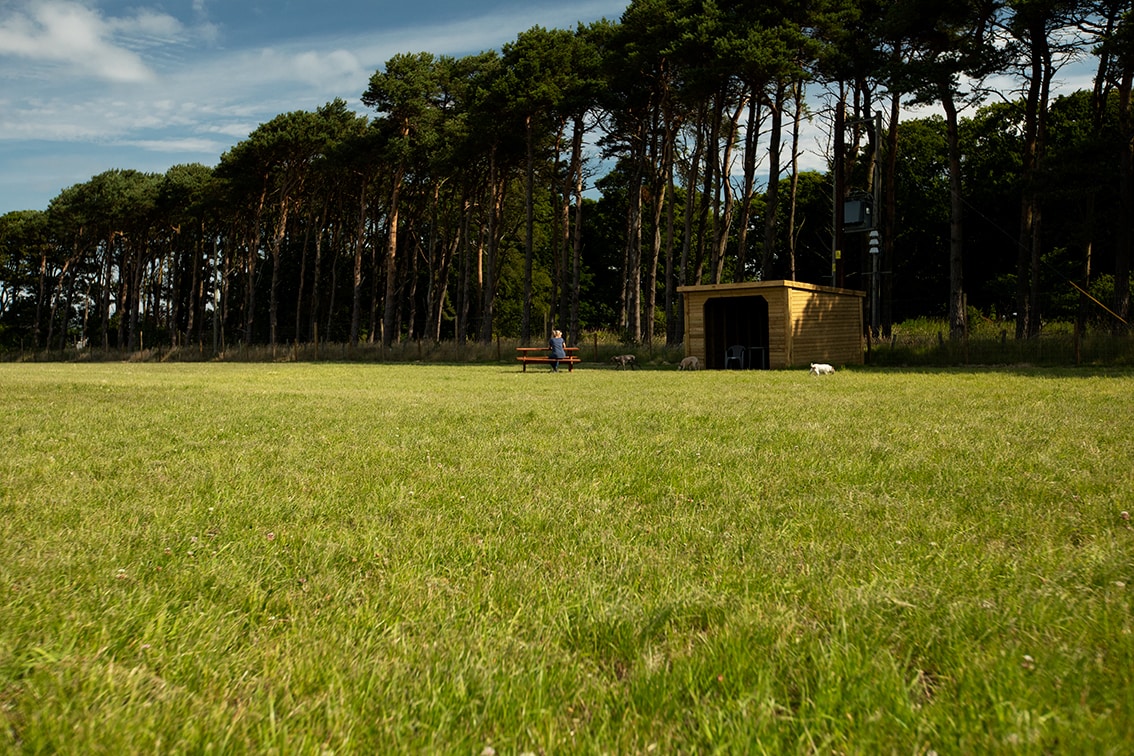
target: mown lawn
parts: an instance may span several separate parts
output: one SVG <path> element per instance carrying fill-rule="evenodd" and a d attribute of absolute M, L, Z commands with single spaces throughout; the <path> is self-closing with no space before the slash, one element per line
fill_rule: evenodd
<path fill-rule="evenodd" d="M 13 752 L 114 753 L 783 753 L 1129 753 L 1134 750 L 1134 531 L 1122 512 L 1134 509 L 1134 370 L 846 370 L 822 379 L 805 372 L 620 371 L 584 365 L 569 375 L 503 365 L 119 364 L 0 364 L 0 747 Z"/>

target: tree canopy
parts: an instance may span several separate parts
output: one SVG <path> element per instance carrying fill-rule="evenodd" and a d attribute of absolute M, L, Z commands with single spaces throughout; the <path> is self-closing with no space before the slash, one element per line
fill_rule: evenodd
<path fill-rule="evenodd" d="M 948 317 L 954 337 L 964 333 L 969 312 L 1013 322 L 1018 338 L 1035 337 L 1045 319 L 1075 318 L 1111 329 L 1128 321 L 1131 221 L 1134 216 L 1134 33 L 1130 0 L 820 0 L 752 4 L 730 0 L 633 0 L 620 19 L 566 30 L 532 27 L 499 50 L 456 58 L 424 52 L 397 54 L 372 76 L 356 108 L 338 98 L 315 110 L 284 113 L 261 125 L 222 156 L 217 166 L 177 165 L 162 175 L 115 169 L 63 190 L 47 207 L 0 215 L 0 347 L 58 348 L 81 340 L 130 350 L 145 344 L 263 344 L 544 337 L 554 326 L 575 342 L 585 330 L 616 330 L 627 342 L 681 341 L 685 335 L 679 288 L 687 284 L 788 278 L 881 292 L 868 321 L 886 331 L 895 320 L 920 316 Z M 1092 72 L 1090 89 L 1056 93 L 1057 72 L 1070 65 Z M 851 200 L 869 203 L 868 225 L 849 225 L 844 209 Z M 865 230 L 880 231 L 882 265 L 872 267 Z M 903 120 L 911 105 L 930 106 L 933 113 Z"/>

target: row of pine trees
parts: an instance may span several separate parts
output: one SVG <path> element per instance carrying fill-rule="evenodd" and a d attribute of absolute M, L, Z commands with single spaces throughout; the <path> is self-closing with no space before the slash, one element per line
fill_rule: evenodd
<path fill-rule="evenodd" d="M 1017 338 L 1034 337 L 1061 302 L 1052 291 L 1070 283 L 1080 318 L 1097 304 L 1117 323 L 1128 317 L 1131 220 L 1134 216 L 1134 27 L 1130 0 L 947 0 L 633 0 L 620 18 L 566 30 L 531 28 L 497 51 L 457 58 L 422 52 L 395 56 L 372 76 L 357 108 L 338 98 L 315 110 L 281 113 L 223 154 L 217 166 L 177 165 L 161 175 L 113 169 L 60 192 L 47 207 L 0 216 L 0 345 L 58 348 L 77 341 L 129 350 L 154 344 L 271 344 L 340 341 L 540 339 L 556 326 L 573 342 L 587 329 L 616 330 L 629 342 L 680 344 L 684 334 L 681 285 L 786 278 L 878 291 L 867 322 L 887 332 L 895 317 L 932 314 L 948 317 L 952 336 L 964 334 L 971 309 L 1011 319 Z M 849 200 L 865 202 L 877 234 L 878 266 L 866 238 L 843 215 Z M 1090 86 L 1058 99 L 1052 93 L 1069 71 L 1089 71 Z M 910 105 L 930 106 L 937 115 L 902 121 Z"/>

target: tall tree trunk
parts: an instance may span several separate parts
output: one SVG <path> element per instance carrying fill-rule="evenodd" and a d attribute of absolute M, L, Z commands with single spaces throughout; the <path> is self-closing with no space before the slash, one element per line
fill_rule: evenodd
<path fill-rule="evenodd" d="M 420 237 L 414 229 L 414 217 L 407 224 L 407 233 L 405 237 L 410 245 L 410 253 L 403 262 L 403 284 L 405 292 L 402 298 L 405 303 L 405 329 L 399 328 L 399 333 L 403 330 L 407 333 L 410 340 L 420 339 L 420 329 L 418 325 L 417 308 L 417 289 L 420 272 L 420 261 L 423 255 L 420 242 Z"/>
<path fill-rule="evenodd" d="M 672 119 L 664 118 L 665 126 L 654 130 L 655 142 L 660 131 L 660 149 L 655 148 L 652 163 L 654 167 L 654 177 L 652 191 L 653 210 L 652 221 L 653 232 L 646 286 L 644 337 L 646 344 L 653 345 L 657 291 L 657 276 L 663 241 L 662 218 L 667 201 L 672 165 L 673 144 L 675 137 L 675 126 Z"/>
<path fill-rule="evenodd" d="M 1118 158 L 1119 166 L 1119 200 L 1122 211 L 1121 215 L 1127 222 L 1117 224 L 1117 232 L 1115 262 L 1115 311 L 1126 323 L 1130 322 L 1130 271 L 1132 236 L 1130 219 L 1134 217 L 1134 112 L 1132 108 L 1132 83 L 1134 79 L 1134 59 L 1128 56 L 1119 80 L 1119 119 L 1121 140 Z"/>
<path fill-rule="evenodd" d="M 190 246 L 188 240 L 181 236 L 180 227 L 174 229 L 169 243 L 168 258 L 168 274 L 170 278 L 169 296 L 167 302 L 167 319 L 166 328 L 171 340 L 171 346 L 175 347 L 180 345 L 182 330 L 180 324 L 181 289 L 185 286 L 181 271 L 185 260 L 192 257 L 192 252 L 185 249 Z"/>
<path fill-rule="evenodd" d="M 136 241 L 132 239 L 130 245 L 132 249 L 130 255 L 131 260 L 130 291 L 130 304 L 127 313 L 128 326 L 127 337 L 127 350 L 132 351 L 139 347 L 139 310 L 143 300 L 143 291 L 142 286 L 145 267 L 143 244 L 140 240 Z"/>
<path fill-rule="evenodd" d="M 566 120 L 561 120 L 557 130 L 555 156 L 551 197 L 553 203 L 558 203 L 558 232 L 555 236 L 556 240 L 556 274 L 553 280 L 553 311 L 557 312 L 556 319 L 556 327 L 566 332 L 567 343 L 576 343 L 575 334 L 570 325 L 571 253 L 571 204 L 573 193 L 573 182 L 569 162 L 565 167 L 561 163 L 562 145 L 567 124 Z"/>
<path fill-rule="evenodd" d="M 273 353 L 278 342 L 278 291 L 280 278 L 281 252 L 282 243 L 286 233 L 290 202 L 285 195 L 280 201 L 278 221 L 271 241 L 272 271 L 269 304 L 270 343 Z"/>
<path fill-rule="evenodd" d="M 693 277 L 694 286 L 703 284 L 707 232 L 709 223 L 709 215 L 712 205 L 710 199 L 713 195 L 714 175 L 714 168 L 716 161 L 716 150 L 715 131 L 708 127 L 708 116 L 702 111 L 697 136 L 699 152 L 695 150 L 699 163 L 704 164 L 705 174 L 700 182 L 703 188 L 699 195 L 694 184 L 690 186 L 689 197 L 696 197 L 697 223 L 693 251 L 695 255 Z"/>
<path fill-rule="evenodd" d="M 376 226 L 371 217 L 366 220 L 366 233 L 369 240 L 370 258 L 369 265 L 371 283 L 367 343 L 373 344 L 381 343 L 382 319 L 380 312 L 382 297 L 385 287 L 385 278 L 379 274 L 381 269 L 378 257 L 379 253 Z M 334 292 L 332 292 L 332 306 L 334 299 Z M 333 306 L 328 309 L 333 313 Z M 382 254 L 386 253 L 383 247 Z"/>
<path fill-rule="evenodd" d="M 642 280 L 641 259 L 642 233 L 642 194 L 644 165 L 646 158 L 646 121 L 639 121 L 632 151 L 632 165 L 628 189 L 627 235 L 624 256 L 624 309 L 623 323 L 626 336 L 631 340 L 637 342 L 643 338 L 641 299 Z"/>
<path fill-rule="evenodd" d="M 101 317 L 100 332 L 103 351 L 109 349 L 109 323 L 111 318 L 110 307 L 111 299 L 113 250 L 114 242 L 114 234 L 110 233 L 105 242 L 102 271 L 100 275 L 101 286 L 100 297 L 100 311 Z"/>
<path fill-rule="evenodd" d="M 484 258 L 483 277 L 481 290 L 482 298 L 480 340 L 485 344 L 491 344 L 494 334 L 494 313 L 496 286 L 496 259 L 500 221 L 503 207 L 506 181 L 497 175 L 499 171 L 496 162 L 496 152 L 494 147 L 490 152 L 489 161 L 489 179 L 490 201 L 486 247 Z"/>
<path fill-rule="evenodd" d="M 777 228 L 779 197 L 779 184 L 781 168 L 781 155 L 783 108 L 785 89 L 783 82 L 778 81 L 775 88 L 773 98 L 769 105 L 771 112 L 768 152 L 769 161 L 763 250 L 761 262 L 761 276 L 765 281 L 770 278 L 772 260 L 774 255 L 777 238 Z"/>
<path fill-rule="evenodd" d="M 457 343 L 462 345 L 466 343 L 469 333 L 469 319 L 472 297 L 471 293 L 472 247 L 470 229 L 472 220 L 473 206 L 472 199 L 469 195 L 470 189 L 466 186 L 463 190 L 460 239 L 460 261 L 459 284 L 457 298 L 455 330 Z"/>
<path fill-rule="evenodd" d="M 671 346 L 679 344 L 681 339 L 677 337 L 682 325 L 682 310 L 677 289 L 677 260 L 675 260 L 676 202 L 672 185 L 674 145 L 671 145 L 671 164 L 668 171 L 670 186 L 667 196 L 665 217 L 666 221 L 665 272 L 665 301 L 666 345 Z"/>
<path fill-rule="evenodd" d="M 445 307 L 446 302 L 451 299 L 449 292 L 449 278 L 453 260 L 457 255 L 462 243 L 460 228 L 453 230 L 452 240 L 439 242 L 441 251 L 437 269 L 433 277 L 434 284 L 431 299 L 431 311 L 429 317 L 429 337 L 436 343 L 441 341 Z"/>
<path fill-rule="evenodd" d="M 452 261 L 457 254 L 461 243 L 461 224 L 450 230 L 451 238 L 447 240 L 441 237 L 438 230 L 440 210 L 439 187 L 433 194 L 434 217 L 430 233 L 430 247 L 437 250 L 436 257 L 430 266 L 430 290 L 428 296 L 429 310 L 426 329 L 428 337 L 435 342 L 440 342 L 445 301 L 448 297 L 448 285 Z"/>
<path fill-rule="evenodd" d="M 245 297 L 245 322 L 242 343 L 246 346 L 252 344 L 255 308 L 256 270 L 259 251 L 260 229 L 264 204 L 266 200 L 268 176 L 263 176 L 263 186 L 247 236 L 246 246 L 247 262 L 247 279 Z"/>
<path fill-rule="evenodd" d="M 41 339 L 42 335 L 43 313 L 44 307 L 47 301 L 46 296 L 47 265 L 48 259 L 47 252 L 41 252 L 40 259 L 38 281 L 38 293 L 35 300 L 36 306 L 35 319 L 33 329 L 33 344 L 35 349 L 38 349 L 45 344 Z"/>
<path fill-rule="evenodd" d="M 337 282 L 338 278 L 338 252 L 341 248 L 341 241 L 342 233 L 339 225 L 336 229 L 334 242 L 332 246 L 332 253 L 330 263 L 330 275 L 329 294 L 327 306 L 323 340 L 327 341 L 333 339 L 334 314 L 336 310 L 336 297 L 338 290 Z M 377 287 L 377 271 L 375 267 L 374 286 Z"/>
<path fill-rule="evenodd" d="M 743 192 L 738 221 L 737 260 L 733 278 L 733 282 L 742 282 L 746 279 L 748 236 L 748 229 L 755 184 L 760 122 L 762 118 L 759 93 L 754 85 L 748 99 L 749 108 L 745 138 L 743 165 Z"/>
<path fill-rule="evenodd" d="M 1021 173 L 1022 185 L 1017 267 L 1017 301 L 1016 338 L 1033 338 L 1040 333 L 1040 315 L 1038 307 L 1039 280 L 1039 266 L 1041 251 L 1041 222 L 1038 183 L 1044 148 L 1043 139 L 1045 128 L 1048 93 L 1051 74 L 1050 53 L 1042 23 L 1035 23 L 1028 31 L 1030 50 L 1030 71 L 1028 92 L 1026 98 Z"/>
<path fill-rule="evenodd" d="M 893 270 L 895 255 L 894 245 L 896 232 L 897 206 L 897 170 L 899 131 L 899 121 L 901 110 L 901 92 L 893 92 L 891 98 L 885 162 L 885 178 L 883 182 L 884 209 L 881 220 L 881 258 L 882 279 L 881 283 L 882 305 L 881 329 L 884 338 L 889 338 L 892 333 L 893 311 L 893 276 L 885 272 Z"/>
<path fill-rule="evenodd" d="M 212 248 L 214 287 L 213 341 L 214 354 L 220 353 L 225 347 L 228 317 L 230 313 L 231 278 L 233 261 L 232 256 L 226 248 L 222 257 L 220 242 L 214 237 Z"/>
<path fill-rule="evenodd" d="M 117 343 L 120 349 L 124 347 L 128 350 L 132 349 L 132 344 L 127 338 L 130 319 L 129 313 L 132 307 L 136 312 L 136 302 L 131 287 L 133 276 L 133 246 L 124 238 L 121 245 L 121 251 L 118 286 L 118 296 L 116 304 L 119 312 L 117 334 Z"/>
<path fill-rule="evenodd" d="M 654 336 L 657 293 L 657 283 L 658 269 L 662 245 L 662 233 L 661 222 L 666 200 L 666 187 L 663 183 L 653 197 L 653 230 L 649 260 L 644 290 L 645 298 L 643 305 L 643 332 L 644 342 L 648 345 L 652 345 Z"/>
<path fill-rule="evenodd" d="M 530 113 L 525 119 L 526 158 L 525 205 L 525 247 L 522 320 L 521 325 L 521 344 L 526 345 L 530 344 L 531 330 L 533 250 L 534 224 L 534 177 L 535 169 L 533 123 Z"/>
<path fill-rule="evenodd" d="M 735 200 L 730 179 L 737 131 L 740 117 L 747 104 L 742 97 L 726 125 L 724 139 L 725 144 L 720 169 L 720 193 L 723 199 L 723 208 L 719 214 L 719 224 L 715 240 L 716 269 L 714 275 L 715 282 L 723 282 L 728 243 L 733 223 Z"/>
<path fill-rule="evenodd" d="M 721 176 L 722 170 L 720 143 L 724 118 L 723 107 L 723 93 L 719 92 L 714 96 L 709 141 L 705 156 L 706 169 L 705 184 L 704 229 L 709 229 L 709 235 L 703 238 L 703 244 L 708 244 L 710 284 L 720 284 L 720 261 L 721 251 L 718 243 L 720 228 L 721 183 L 728 178 Z"/>
<path fill-rule="evenodd" d="M 321 300 L 322 268 L 322 253 L 327 227 L 326 221 L 330 208 L 325 208 L 316 233 L 315 246 L 313 265 L 310 311 L 308 320 L 307 339 L 314 341 L 317 336 L 317 326 Z M 337 220 L 335 226 L 336 230 L 340 224 Z M 341 218 L 341 212 L 335 215 Z"/>
<path fill-rule="evenodd" d="M 204 221 L 199 221 L 197 225 L 197 232 L 192 242 L 192 265 L 189 295 L 186 331 L 186 340 L 189 345 L 196 339 L 204 309 L 202 305 L 203 294 L 201 270 L 204 263 Z"/>
<path fill-rule="evenodd" d="M 297 283 L 294 330 L 294 342 L 298 344 L 301 340 L 305 340 L 302 325 L 302 310 L 306 287 L 310 243 L 312 234 L 321 235 L 327 202 L 323 201 L 318 214 L 313 211 L 308 215 L 300 257 L 300 266 Z"/>
<path fill-rule="evenodd" d="M 242 340 L 243 345 L 247 346 L 252 343 L 253 335 L 255 307 L 255 286 L 258 249 L 257 235 L 254 231 L 249 233 L 246 243 L 245 250 L 246 259 L 245 264 L 246 279 L 245 283 L 244 314 L 244 322 Z"/>
<path fill-rule="evenodd" d="M 963 202 L 961 179 L 961 167 L 957 112 L 951 91 L 946 87 L 942 87 L 941 100 L 946 116 L 946 127 L 949 159 L 950 215 L 950 234 L 949 257 L 950 283 L 948 314 L 950 329 L 950 338 L 956 340 L 963 338 L 966 332 L 966 312 L 963 282 L 963 226 L 962 222 Z"/>
<path fill-rule="evenodd" d="M 398 168 L 393 177 L 390 195 L 385 263 L 385 284 L 382 341 L 383 345 L 388 347 L 393 343 L 396 333 L 395 325 L 398 312 L 397 287 L 397 255 L 400 200 L 403 172 Z"/>
<path fill-rule="evenodd" d="M 686 181 L 683 241 L 681 260 L 678 270 L 677 287 L 687 284 L 691 255 L 695 255 L 693 232 L 694 217 L 697 213 L 699 173 L 703 148 L 702 132 L 698 127 L 695 131 L 694 149 L 690 157 Z M 684 306 L 679 304 L 682 321 L 676 337 L 680 340 L 684 341 Z M 695 284 L 700 284 L 699 262 L 698 269 L 693 279 Z"/>
<path fill-rule="evenodd" d="M 64 264 L 52 287 L 50 301 L 47 335 L 44 344 L 45 348 L 49 350 L 51 349 L 54 336 L 55 323 L 58 313 L 60 300 L 63 299 L 63 286 L 65 277 L 71 263 L 70 258 L 64 262 Z M 63 331 L 67 330 L 64 325 Z"/>
<path fill-rule="evenodd" d="M 1090 301 L 1086 293 L 1090 289 L 1092 270 L 1092 260 L 1095 236 L 1098 232 L 1095 215 L 1098 192 L 1094 191 L 1082 197 L 1083 209 L 1079 216 L 1084 230 L 1081 289 L 1076 320 L 1075 333 L 1080 337 L 1085 333 Z M 1098 54 L 1098 61 L 1091 94 L 1092 114 L 1092 138 L 1101 141 L 1106 112 L 1106 102 L 1109 96 L 1110 87 L 1107 75 L 1111 66 L 1111 54 L 1108 45 L 1101 45 Z M 1100 38 L 1110 39 L 1118 19 L 1112 14 L 1107 14 L 1105 28 Z M 1078 350 L 1075 356 L 1078 362 L 1079 356 Z"/>
<path fill-rule="evenodd" d="M 800 176 L 799 165 L 799 145 L 803 104 L 803 84 L 801 79 L 796 79 L 792 85 L 793 111 L 791 159 L 791 173 L 788 230 L 789 262 L 789 280 L 795 281 L 797 276 L 796 267 L 796 256 L 798 245 L 798 235 L 796 227 L 799 181 Z"/>
<path fill-rule="evenodd" d="M 575 206 L 574 229 L 572 242 L 571 289 L 571 307 L 568 333 L 572 343 L 578 344 L 580 323 L 579 318 L 582 254 L 583 208 L 583 192 L 584 188 L 583 171 L 583 150 L 584 118 L 583 114 L 577 114 L 573 125 L 571 171 L 574 181 L 574 200 Z"/>
<path fill-rule="evenodd" d="M 315 307 L 316 295 L 315 283 L 317 279 L 322 237 L 325 229 L 329 203 L 323 201 L 318 214 L 311 217 L 312 227 L 308 232 L 314 235 L 314 251 L 309 255 L 308 250 L 310 238 L 305 239 L 301 277 L 296 306 L 295 337 L 297 342 L 301 340 L 306 342 L 311 340 L 311 335 L 309 331 L 305 332 L 302 315 L 302 305 L 308 266 L 308 257 L 312 256 L 311 264 L 312 270 L 312 283 L 309 307 L 313 312 Z"/>
<path fill-rule="evenodd" d="M 359 191 L 359 203 L 353 240 L 352 306 L 349 337 L 348 341 L 351 346 L 358 346 L 360 339 L 362 295 L 363 289 L 363 263 L 365 246 L 367 215 L 367 180 L 363 179 Z"/>

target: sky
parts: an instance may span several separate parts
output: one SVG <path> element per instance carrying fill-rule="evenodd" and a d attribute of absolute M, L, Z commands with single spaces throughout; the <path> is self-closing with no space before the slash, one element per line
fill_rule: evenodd
<path fill-rule="evenodd" d="M 223 153 L 247 137 L 257 126 L 284 112 L 315 109 L 339 96 L 363 113 L 359 99 L 373 73 L 397 53 L 429 52 L 459 57 L 501 47 L 532 26 L 567 29 L 602 18 L 618 20 L 630 0 L 139 0 L 0 0 L 0 215 L 16 210 L 42 210 L 64 189 L 112 168 L 161 173 L 184 162 L 215 166 Z"/>

